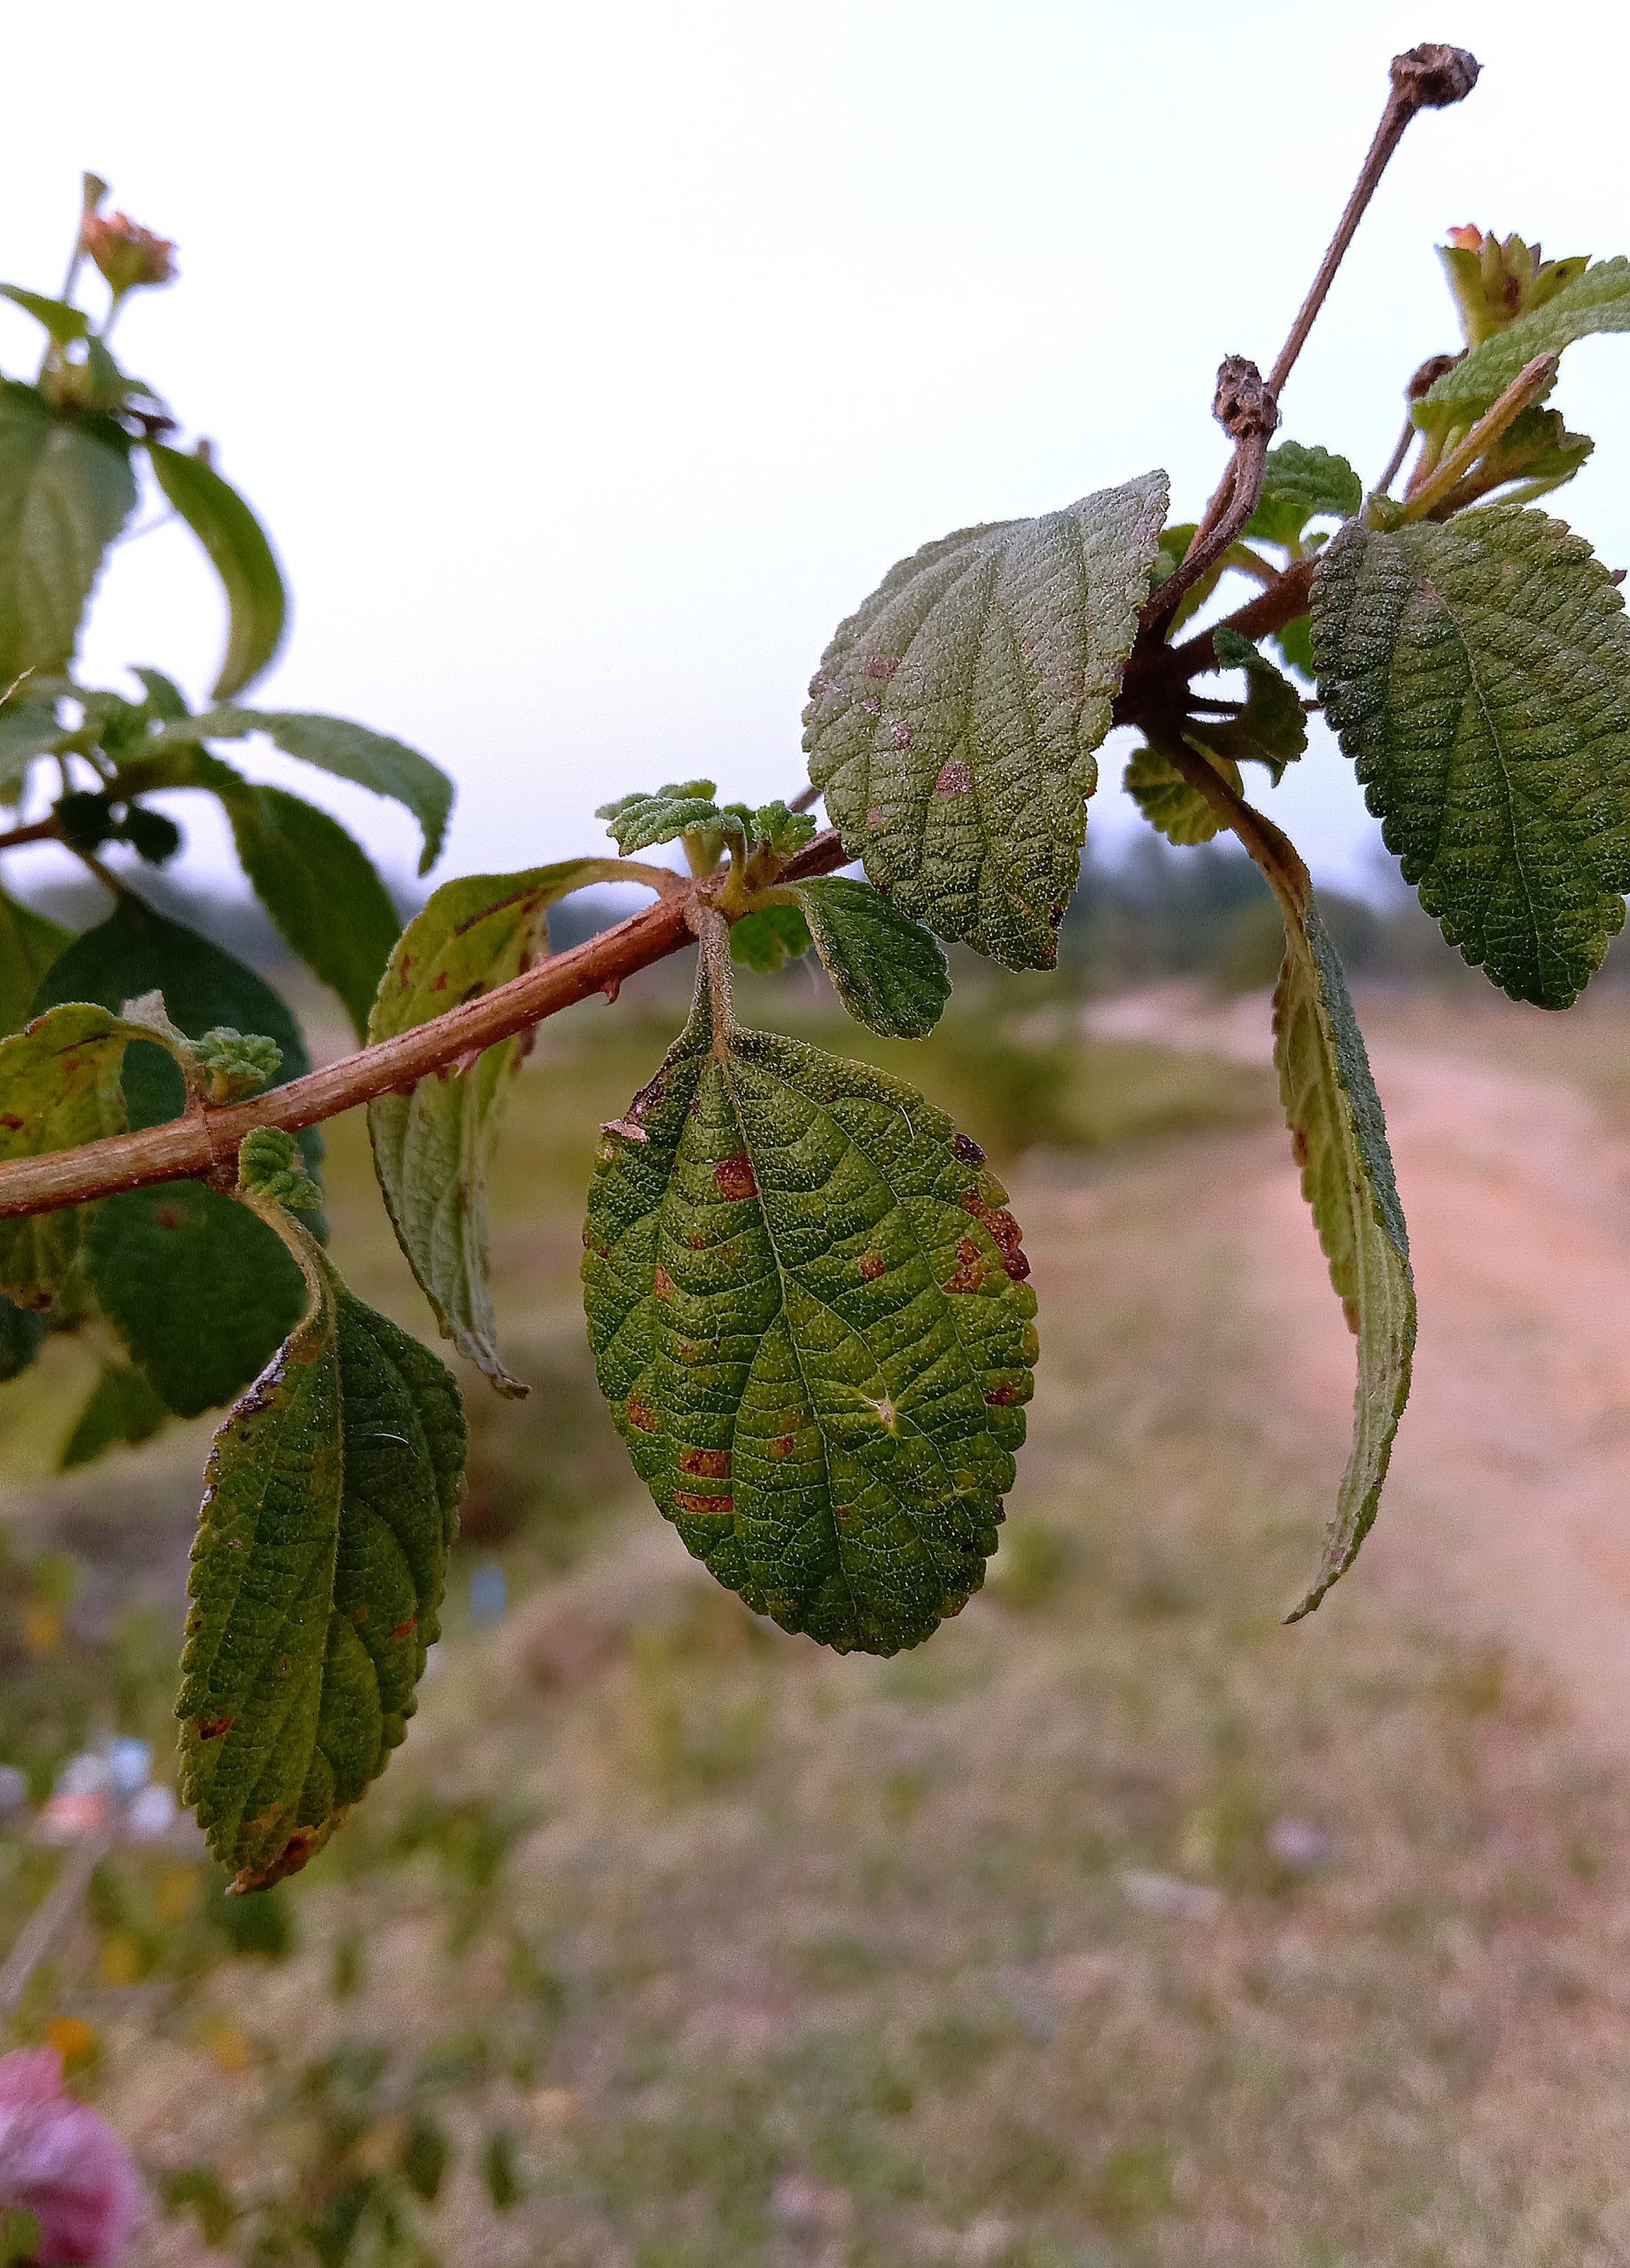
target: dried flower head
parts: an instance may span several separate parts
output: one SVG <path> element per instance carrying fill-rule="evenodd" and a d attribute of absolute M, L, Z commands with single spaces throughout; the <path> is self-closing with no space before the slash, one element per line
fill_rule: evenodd
<path fill-rule="evenodd" d="M 137 224 L 119 210 L 107 214 L 87 211 L 81 224 L 83 246 L 117 297 L 134 288 L 167 284 L 174 279 L 175 244 Z"/>

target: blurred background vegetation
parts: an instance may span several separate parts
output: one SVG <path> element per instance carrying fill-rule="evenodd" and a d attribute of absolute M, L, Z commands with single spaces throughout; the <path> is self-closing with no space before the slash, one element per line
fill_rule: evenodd
<path fill-rule="evenodd" d="M 409 1744 L 322 1860 L 268 1897 L 230 1901 L 184 1819 L 110 1845 L 11 2010 L 8 2044 L 50 2038 L 139 2154 L 158 2201 L 140 2262 L 547 2264 L 575 2268 L 1537 2268 L 1626 2256 L 1614 2031 L 1597 2020 L 1622 1966 L 1610 1884 L 1629 1859 L 1621 1794 L 1572 1749 L 1538 1673 L 1359 1574 L 1311 1625 L 1277 1625 L 1311 1555 L 1341 1450 L 1281 1405 L 1282 1348 L 1258 1296 L 1249 1192 L 1290 1169 L 1263 1044 L 1256 1062 L 1105 1032 L 1097 1010 L 1127 993 L 1260 995 L 1277 967 L 1277 916 L 1244 858 L 1150 844 L 1087 872 L 1054 982 L 970 967 L 931 1041 L 889 1044 L 842 1020 L 808 966 L 742 981 L 743 1014 L 903 1069 L 982 1142 L 1013 1188 L 1042 1297 L 1043 1357 L 1030 1442 L 988 1587 L 928 1648 L 886 1661 L 834 1659 L 759 1623 L 695 1568 L 637 1487 L 595 1390 L 577 1298 L 578 1227 L 597 1129 L 650 1074 L 681 1009 L 687 972 L 676 963 L 545 1027 L 517 1084 L 496 1175 L 494 1283 L 508 1359 L 534 1391 L 505 1403 L 469 1377 L 472 1476 L 446 1626 Z M 50 1817 L 114 1736 L 147 1741 L 166 1784 L 185 1569 L 210 1419 L 62 1475 L 56 1469 L 97 1363 L 67 1336 L 0 1398 L 6 1558 L 0 1589 L 0 1763 L 15 1775 L 0 1857 L 0 1958 L 85 1847 Z M 1386 898 L 1331 906 L 1370 1021 L 1442 1036 L 1477 987 L 1420 917 Z M 362 1125 L 330 1127 L 329 1215 L 346 1276 L 362 1296 L 430 1335 L 373 1189 Z M 270 965 L 331 1052 L 343 1036 L 237 905 L 190 898 L 188 919 Z M 1624 1027 L 1611 997 L 1566 1071 L 1611 1091 Z M 569 906 L 556 944 L 598 917 Z"/>

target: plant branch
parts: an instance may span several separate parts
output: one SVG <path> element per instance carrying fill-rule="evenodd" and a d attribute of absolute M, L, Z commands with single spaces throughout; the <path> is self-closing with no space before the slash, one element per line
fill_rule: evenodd
<path fill-rule="evenodd" d="M 1405 518 L 1412 522 L 1424 517 L 1446 501 L 1462 480 L 1525 408 L 1542 395 L 1554 382 L 1559 368 L 1559 356 L 1552 353 L 1534 357 L 1453 450 L 1439 462 L 1430 476 L 1406 496 Z"/>
<path fill-rule="evenodd" d="M 1150 598 L 1140 614 L 1140 634 L 1157 636 L 1176 612 L 1184 594 L 1235 545 L 1260 501 L 1269 443 L 1279 420 L 1277 405 L 1255 365 L 1244 357 L 1229 356 L 1220 364 L 1212 412 L 1236 445 L 1229 466 L 1211 500 L 1180 566 Z"/>
<path fill-rule="evenodd" d="M 1390 67 L 1392 89 L 1356 183 L 1312 284 L 1266 382 L 1276 399 L 1282 392 L 1316 321 L 1363 214 L 1409 122 L 1421 108 L 1446 106 L 1463 99 L 1476 84 L 1481 66 L 1468 51 L 1439 43 L 1425 43 L 1394 58 Z"/>
<path fill-rule="evenodd" d="M 139 1186 L 180 1178 L 222 1175 L 245 1134 L 260 1126 L 299 1130 L 432 1075 L 452 1075 L 459 1062 L 599 992 L 613 997 L 624 980 L 693 942 L 688 910 L 704 888 L 666 889 L 656 903 L 585 944 L 546 959 L 511 981 L 408 1032 L 359 1052 L 244 1102 L 213 1108 L 82 1146 L 0 1165 L 0 1219 L 48 1211 Z M 792 880 L 828 873 L 848 862 L 837 833 L 829 830 L 815 838 L 784 870 Z"/>
<path fill-rule="evenodd" d="M 37 820 L 16 827 L 0 833 L 0 852 L 43 841 L 62 841 L 60 824 L 53 815 Z"/>

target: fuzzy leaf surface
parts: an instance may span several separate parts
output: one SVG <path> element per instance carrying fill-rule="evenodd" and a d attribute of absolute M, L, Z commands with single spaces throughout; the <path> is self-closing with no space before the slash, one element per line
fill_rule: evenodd
<path fill-rule="evenodd" d="M 1288 949 L 1274 1000 L 1275 1058 L 1295 1157 L 1334 1285 L 1358 1343 L 1353 1445 L 1316 1581 L 1291 1619 L 1310 1612 L 1352 1561 L 1373 1521 L 1410 1384 L 1417 1314 L 1405 1224 L 1398 1198 L 1384 1117 L 1340 963 L 1310 895 L 1299 919 L 1282 896 Z"/>
<path fill-rule="evenodd" d="M 369 1122 L 377 1176 L 399 1242 L 446 1337 L 483 1369 L 501 1393 L 525 1393 L 501 1362 L 487 1273 L 488 1230 L 485 1179 L 511 1078 L 522 1054 L 518 1037 L 485 1050 L 472 1066 L 420 1081 L 409 1095 L 388 1094 L 369 1105 Z M 448 1008 L 516 977 L 547 944 L 547 909 L 554 901 L 600 877 L 609 862 L 585 858 L 509 875 L 462 877 L 439 889 L 395 944 L 367 1028 L 370 1045 L 416 1028 Z"/>
<path fill-rule="evenodd" d="M 215 1436 L 190 1583 L 190 1608 L 180 1695 L 183 1793 L 239 1890 L 261 1888 L 303 1866 L 384 1768 L 412 1713 L 429 1643 L 434 1642 L 462 1478 L 465 1428 L 454 1381 L 434 1355 L 347 1293 L 307 1237 L 288 1226 L 307 1278 L 310 1304 L 294 1333 Z"/>
<path fill-rule="evenodd" d="M 97 1006 L 74 1005 L 54 1008 L 0 1044 L 0 1163 L 74 1148 L 123 1130 L 126 1122 L 120 1074 L 127 1046 L 145 1031 Z M 22 1308 L 37 1310 L 49 1307 L 78 1254 L 90 1207 L 76 1206 L 0 1223 L 0 1290 Z"/>
<path fill-rule="evenodd" d="M 58 417 L 34 387 L 0 379 L 0 693 L 26 670 L 53 671 L 65 667 L 74 651 L 81 618 L 108 547 L 124 525 L 137 499 L 128 440 L 112 419 Z"/>
<path fill-rule="evenodd" d="M 601 1384 L 640 1476 L 691 1551 L 755 1610 L 834 1648 L 888 1654 L 921 1642 L 982 1583 L 1023 1433 L 1036 1349 L 1035 1302 L 1016 1225 L 976 1146 L 907 1086 L 799 1042 L 733 1027 L 714 1045 L 705 980 L 692 1021 L 623 1121 L 609 1128 L 590 1193 L 585 1242 L 586 1309 Z"/>
<path fill-rule="evenodd" d="M 111 1365 L 104 1369 L 63 1444 L 58 1458 L 59 1471 L 79 1469 L 113 1448 L 138 1446 L 154 1436 L 165 1421 L 166 1409 L 145 1374 L 139 1369 L 129 1365 Z"/>
<path fill-rule="evenodd" d="M 229 605 L 228 644 L 211 697 L 229 700 L 265 671 L 281 646 L 287 621 L 287 597 L 276 557 L 255 515 L 236 490 L 198 456 L 177 451 L 154 440 L 147 445 L 154 474 L 167 499 L 198 539 L 216 570 Z"/>
<path fill-rule="evenodd" d="M 1363 501 L 1361 478 L 1346 459 L 1320 447 L 1286 440 L 1268 452 L 1260 502 L 1244 533 L 1246 540 L 1265 540 L 1286 547 L 1299 541 L 1308 520 L 1323 516 L 1344 519 L 1358 512 Z"/>
<path fill-rule="evenodd" d="M 1624 918 L 1623 891 L 1630 888 L 1630 633 L 1619 594 L 1586 542 L 1540 511 L 1494 506 L 1382 534 L 1350 522 L 1331 545 L 1315 586 L 1314 633 L 1320 692 L 1389 845 L 1450 943 L 1515 998 L 1566 1007 L 1587 982 Z"/>
<path fill-rule="evenodd" d="M 71 941 L 73 933 L 51 919 L 14 901 L 0 892 L 0 1036 L 18 1030 L 27 1019 L 34 995 L 48 970 Z"/>
<path fill-rule="evenodd" d="M 1214 840 L 1223 822 L 1202 794 L 1189 784 L 1166 757 L 1149 746 L 1137 750 L 1128 763 L 1123 785 L 1152 827 L 1175 845 L 1191 846 Z M 1241 792 L 1242 784 L 1238 766 L 1229 759 L 1212 757 L 1196 743 L 1197 752 L 1207 756 L 1236 794 Z"/>
<path fill-rule="evenodd" d="M 803 743 L 829 815 L 873 882 L 947 940 L 963 940 L 1013 967 L 1053 966 L 1057 928 L 1076 880 L 1096 763 L 1148 586 L 1167 503 L 1166 476 L 1156 472 L 1044 517 L 957 531 L 896 565 L 869 600 L 839 627 L 811 683 Z"/>
<path fill-rule="evenodd" d="M 812 879 L 795 886 L 822 964 L 847 1012 L 873 1029 L 887 1036 L 912 1038 L 925 1037 L 936 1024 L 951 994 L 946 956 L 933 934 L 867 882 L 842 875 Z"/>
<path fill-rule="evenodd" d="M 1246 703 L 1238 718 L 1194 718 L 1186 729 L 1214 755 L 1237 763 L 1254 760 L 1268 767 L 1277 785 L 1286 765 L 1304 754 L 1308 741 L 1307 716 L 1295 687 L 1254 644 L 1225 625 L 1219 625 L 1213 636 L 1220 668 L 1242 668 L 1246 673 Z"/>
<path fill-rule="evenodd" d="M 1630 260 L 1621 256 L 1591 264 L 1547 301 L 1474 348 L 1438 380 L 1414 408 L 1415 423 L 1429 431 L 1472 425 L 1537 355 L 1557 353 L 1587 335 L 1630 330 Z"/>

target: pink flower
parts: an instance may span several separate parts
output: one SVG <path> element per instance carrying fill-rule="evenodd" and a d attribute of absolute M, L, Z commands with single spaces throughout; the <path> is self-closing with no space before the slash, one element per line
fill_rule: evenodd
<path fill-rule="evenodd" d="M 142 2184 L 123 2143 L 97 2113 L 63 2091 L 61 2059 L 54 2048 L 17 2051 L 0 2059 L 0 2208 L 30 2211 L 40 2226 L 39 2264 L 48 2268 L 115 2268 L 144 2209 Z"/>

